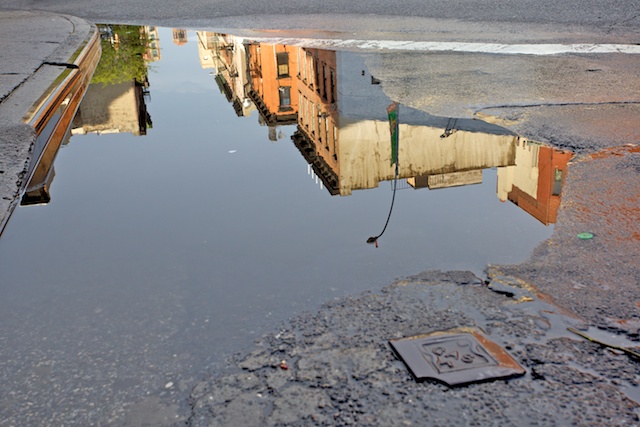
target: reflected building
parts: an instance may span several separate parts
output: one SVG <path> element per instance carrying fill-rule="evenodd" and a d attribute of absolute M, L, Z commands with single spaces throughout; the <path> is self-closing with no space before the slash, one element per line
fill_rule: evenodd
<path fill-rule="evenodd" d="M 330 194 L 346 196 L 357 190 L 376 188 L 380 182 L 394 180 L 396 166 L 391 164 L 390 130 L 385 108 L 392 102 L 381 90 L 379 81 L 369 73 L 359 56 L 346 52 L 337 52 L 314 49 L 300 49 L 298 55 L 299 70 L 298 77 L 299 110 L 297 130 L 291 139 Z M 409 187 L 436 189 L 482 183 L 484 169 L 497 168 L 497 193 L 501 201 L 510 200 L 546 225 L 554 223 L 560 203 L 561 191 L 571 153 L 527 141 L 503 128 L 477 120 L 440 118 L 401 105 L 399 115 L 399 178 L 405 179 Z"/>
<path fill-rule="evenodd" d="M 145 38 L 146 37 L 148 41 L 147 48 L 146 52 L 143 54 L 143 58 L 147 63 L 159 61 L 161 58 L 161 51 L 159 43 L 159 37 L 158 28 L 154 26 L 141 26 L 141 37 Z"/>
<path fill-rule="evenodd" d="M 204 69 L 216 69 L 222 66 L 216 54 L 215 49 L 216 45 L 215 40 L 217 36 L 217 33 L 202 31 L 196 31 L 197 43 L 201 67 Z"/>
<path fill-rule="evenodd" d="M 349 196 L 353 191 L 375 188 L 382 181 L 392 181 L 395 176 L 395 166 L 391 162 L 390 131 L 386 108 L 392 102 L 383 91 L 379 80 L 370 74 L 361 57 L 353 53 L 259 43 L 248 43 L 238 38 L 222 34 L 197 32 L 202 67 L 215 68 L 217 85 L 241 116 L 243 96 L 251 99 L 260 113 L 260 121 L 269 126 L 271 140 L 277 140 L 276 130 L 279 125 L 298 124 L 292 140 L 321 184 L 332 195 Z M 560 202 L 560 193 L 571 154 L 527 141 L 504 128 L 479 120 L 436 117 L 402 105 L 399 110 L 399 178 L 406 180 L 407 187 L 437 189 L 483 183 L 483 169 L 494 168 L 498 170 L 497 196 L 503 201 L 510 200 L 545 224 L 554 223 Z"/>
<path fill-rule="evenodd" d="M 381 89 L 379 81 L 370 74 L 360 56 L 347 52 L 333 52 L 314 49 L 301 49 L 298 82 L 300 102 L 298 125 L 293 141 L 330 193 L 345 196 L 356 190 L 375 188 L 382 181 L 395 179 L 395 166 L 391 164 L 390 134 L 386 108 L 392 102 Z M 500 127 L 474 120 L 438 118 L 408 107 L 400 107 L 399 176 L 415 188 L 438 188 L 482 182 L 482 169 L 514 165 L 517 136 Z"/>
<path fill-rule="evenodd" d="M 146 135 L 147 129 L 153 125 L 146 106 L 149 98 L 148 63 L 161 59 L 158 31 L 157 27 L 143 26 L 131 26 L 105 25 L 100 27 L 102 38 L 102 56 L 96 71 L 73 121 L 72 134 L 101 133 L 130 133 L 134 135 Z"/>
<path fill-rule="evenodd" d="M 104 86 L 97 84 L 90 84 L 73 121 L 72 134 L 78 134 L 95 133 L 99 134 L 116 133 L 130 133 L 134 135 L 146 135 L 147 129 L 152 122 L 146 108 L 146 91 L 148 87 L 148 82 L 139 83 L 133 79 L 132 81 Z"/>
<path fill-rule="evenodd" d="M 298 129 L 292 138 L 295 144 L 329 192 L 333 195 L 339 194 L 340 169 L 338 135 L 339 114 L 337 106 L 337 55 L 335 51 L 301 48 L 297 50 L 298 71 L 297 75 L 298 99 Z"/>
<path fill-rule="evenodd" d="M 245 47 L 247 56 L 248 80 L 249 86 L 246 94 L 255 105 L 260 115 L 261 122 L 269 127 L 269 138 L 274 142 L 277 138 L 277 126 L 295 124 L 298 118 L 298 98 L 297 94 L 298 70 L 297 52 L 299 48 L 285 45 L 256 43 L 247 43 Z"/>
<path fill-rule="evenodd" d="M 173 43 L 179 46 L 185 45 L 188 41 L 187 30 L 183 29 L 173 28 L 172 31 L 172 35 Z"/>
<path fill-rule="evenodd" d="M 253 110 L 259 111 L 259 123 L 269 127 L 269 139 L 273 141 L 279 139 L 278 126 L 296 124 L 298 119 L 298 103 L 299 99 L 297 86 L 299 70 L 298 52 L 302 49 L 292 46 L 251 42 L 239 37 L 218 33 L 197 31 L 199 57 L 202 68 L 210 68 L 214 70 L 215 79 L 220 91 L 232 105 L 238 116 L 249 116 Z"/>
<path fill-rule="evenodd" d="M 215 72 L 215 80 L 221 92 L 232 105 L 238 116 L 249 116 L 255 108 L 248 95 L 249 88 L 248 61 L 244 39 L 234 36 L 209 32 L 200 31 L 197 32 L 200 61 L 203 68 L 213 68 Z"/>
<path fill-rule="evenodd" d="M 518 141 L 515 165 L 498 169 L 498 181 L 497 188 L 498 196 L 501 201 L 509 200 L 546 225 L 555 223 L 561 199 L 561 194 L 566 175 L 568 164 L 574 154 L 570 152 L 560 150 L 522 139 Z"/>

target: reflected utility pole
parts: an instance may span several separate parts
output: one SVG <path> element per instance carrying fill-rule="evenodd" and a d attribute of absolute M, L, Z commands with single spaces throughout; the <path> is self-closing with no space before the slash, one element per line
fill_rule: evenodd
<path fill-rule="evenodd" d="M 391 165 L 395 164 L 395 172 L 393 184 L 393 192 L 391 204 L 387 219 L 381 233 L 376 236 L 370 237 L 366 240 L 368 244 L 375 244 L 378 248 L 378 244 L 377 240 L 384 234 L 389 223 L 394 204 L 397 187 L 397 181 L 399 173 L 398 149 L 399 143 L 399 105 L 395 102 L 387 107 L 387 111 L 389 119 L 391 139 Z"/>

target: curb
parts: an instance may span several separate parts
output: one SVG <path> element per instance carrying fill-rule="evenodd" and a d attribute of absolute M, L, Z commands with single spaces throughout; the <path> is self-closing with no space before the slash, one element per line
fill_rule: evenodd
<path fill-rule="evenodd" d="M 76 17 L 56 15 L 70 21 L 74 30 L 54 52 L 43 60 L 41 65 L 30 77 L 15 88 L 0 103 L 0 116 L 4 120 L 0 125 L 0 160 L 5 160 L 5 164 L 0 166 L 0 237 L 15 208 L 20 204 L 34 204 L 48 202 L 48 186 L 52 178 L 52 165 L 60 145 L 67 133 L 70 124 L 85 93 L 101 55 L 99 31 L 96 26 Z"/>

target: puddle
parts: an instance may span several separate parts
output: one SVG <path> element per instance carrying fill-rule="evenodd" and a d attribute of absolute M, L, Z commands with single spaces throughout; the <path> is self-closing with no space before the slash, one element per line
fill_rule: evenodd
<path fill-rule="evenodd" d="M 254 42 L 227 35 L 150 27 L 101 26 L 103 58 L 52 167 L 41 174 L 44 182 L 33 182 L 40 206 L 23 206 L 15 212 L 0 241 L 3 334 L 0 358 L 15 375 L 3 380 L 12 390 L 24 390 L 29 399 L 44 402 L 52 387 L 78 390 L 83 408 L 93 402 L 85 419 L 109 419 L 108 409 L 94 406 L 105 399 L 118 408 L 147 395 L 176 398 L 166 384 L 187 384 L 203 370 L 248 347 L 254 338 L 299 311 L 313 309 L 329 298 L 380 287 L 398 277 L 430 269 L 465 269 L 481 275 L 487 263 L 518 263 L 527 258 L 533 248 L 552 234 L 570 154 L 518 137 L 500 127 L 475 120 L 438 117 L 399 105 L 398 191 L 388 228 L 377 249 L 365 241 L 381 229 L 388 214 L 395 174 L 386 108 L 394 101 L 384 94 L 384 83 L 371 75 L 358 53 Z M 31 366 L 52 365 L 47 386 L 30 388 Z M 54 425 L 69 422 L 58 410 L 48 418 Z M 121 391 L 124 380 L 136 387 Z"/>

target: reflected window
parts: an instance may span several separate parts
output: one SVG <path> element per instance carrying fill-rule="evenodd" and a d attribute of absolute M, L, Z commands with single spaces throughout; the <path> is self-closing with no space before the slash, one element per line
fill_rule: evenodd
<path fill-rule="evenodd" d="M 323 99 L 327 100 L 327 87 L 326 83 L 327 77 L 326 68 L 326 64 L 323 63 L 322 66 L 322 95 Z"/>
<path fill-rule="evenodd" d="M 290 90 L 291 88 L 287 86 L 284 86 L 279 88 L 279 95 L 280 107 L 281 109 L 285 109 L 290 108 L 291 104 Z"/>
<path fill-rule="evenodd" d="M 304 100 L 302 95 L 299 91 L 298 93 L 298 103 L 299 107 L 302 111 L 301 110 L 301 114 L 298 115 L 299 122 L 302 124 L 304 124 L 304 116 L 303 112 L 304 106 Z"/>
<path fill-rule="evenodd" d="M 318 135 L 321 141 L 321 126 L 322 114 L 320 104 L 317 104 L 316 108 L 314 110 L 316 113 L 317 120 L 317 124 L 316 128 L 317 128 Z"/>
<path fill-rule="evenodd" d="M 562 181 L 563 171 L 559 169 L 556 169 L 554 174 L 553 195 L 558 197 L 561 193 L 562 187 Z"/>
<path fill-rule="evenodd" d="M 331 103 L 335 102 L 335 78 L 334 71 L 332 70 L 330 70 L 330 93 L 331 97 L 330 101 Z"/>
<path fill-rule="evenodd" d="M 328 151 L 329 149 L 329 122 L 325 116 L 324 121 L 324 129 L 325 143 L 325 147 Z"/>
<path fill-rule="evenodd" d="M 289 57 L 287 52 L 281 52 L 276 54 L 277 60 L 278 74 L 278 78 L 290 77 L 289 72 Z"/>
<path fill-rule="evenodd" d="M 310 76 L 312 75 L 311 71 L 312 63 L 312 56 L 311 52 L 307 52 L 306 55 L 305 68 L 304 79 L 305 83 L 312 87 L 314 83 L 310 81 L 308 82 L 311 78 Z"/>
<path fill-rule="evenodd" d="M 316 57 L 314 63 L 314 68 L 313 66 L 314 72 L 314 81 L 316 88 L 316 93 L 320 94 L 320 69 L 318 60 L 317 56 L 317 52 Z"/>

